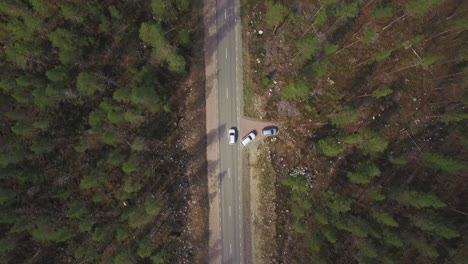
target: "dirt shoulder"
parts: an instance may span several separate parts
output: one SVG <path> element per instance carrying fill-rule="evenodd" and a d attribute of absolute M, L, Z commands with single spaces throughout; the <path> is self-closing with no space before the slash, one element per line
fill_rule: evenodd
<path fill-rule="evenodd" d="M 204 45 L 205 79 L 205 103 L 203 109 L 206 109 L 205 122 L 206 126 L 204 131 L 206 134 L 205 142 L 206 144 L 207 172 L 209 208 L 209 217 L 208 226 L 209 238 L 208 263 L 221 263 L 221 240 L 219 210 L 219 189 L 217 177 L 218 159 L 218 139 L 217 108 L 217 95 L 216 91 L 217 81 L 215 77 L 216 73 L 216 30 L 215 15 L 216 1 L 203 0 L 203 5 Z"/>
<path fill-rule="evenodd" d="M 276 198 L 275 183 L 275 173 L 271 164 L 271 160 L 269 155 L 270 151 L 268 147 L 268 143 L 260 143 L 255 149 L 250 152 L 249 159 L 250 170 L 251 200 L 252 223 L 253 239 L 253 248 L 255 248 L 253 256 L 254 263 L 277 263 L 277 250 L 278 246 L 276 242 L 276 213 L 275 202 Z"/>

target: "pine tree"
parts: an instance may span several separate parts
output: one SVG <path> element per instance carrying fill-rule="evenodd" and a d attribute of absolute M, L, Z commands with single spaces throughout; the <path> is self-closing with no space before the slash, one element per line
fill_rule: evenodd
<path fill-rule="evenodd" d="M 330 137 L 326 138 L 323 138 L 318 141 L 318 146 L 322 153 L 327 156 L 330 157 L 335 157 L 339 155 L 344 149 L 342 144 L 339 143 L 337 139 Z"/>
<path fill-rule="evenodd" d="M 80 72 L 80 73 L 77 78 L 77 83 L 76 85 L 77 89 L 82 95 L 91 97 L 92 96 L 97 92 L 99 91 L 103 91 L 105 87 L 101 81 L 97 79 L 96 75 L 91 72 L 87 71 L 85 72 Z"/>
<path fill-rule="evenodd" d="M 386 226 L 393 227 L 398 227 L 399 225 L 397 221 L 388 213 L 380 209 L 374 208 L 371 212 L 371 216 L 378 222 Z"/>
<path fill-rule="evenodd" d="M 158 215 L 161 210 L 161 205 L 159 201 L 152 195 L 148 195 L 145 199 L 144 206 L 145 213 L 151 216 L 155 216 Z"/>
<path fill-rule="evenodd" d="M 439 254 L 436 248 L 432 245 L 428 243 L 424 240 L 423 239 L 411 238 L 413 239 L 409 239 L 409 240 L 413 247 L 417 249 L 423 257 L 424 256 L 429 257 L 429 258 L 436 259 L 439 255 Z"/>
<path fill-rule="evenodd" d="M 444 171 L 444 172 L 453 173 L 466 169 L 466 166 L 463 161 L 456 160 L 444 155 L 436 153 L 428 153 L 424 155 L 424 159 L 428 162 L 429 162 L 431 166 L 435 167 L 437 169 Z"/>
<path fill-rule="evenodd" d="M 460 236 L 460 234 L 455 230 L 440 223 L 435 222 L 421 217 L 417 217 L 412 219 L 411 223 L 416 227 L 432 235 L 438 236 L 447 239 L 455 238 Z"/>
<path fill-rule="evenodd" d="M 290 12 L 288 8 L 280 3 L 273 3 L 275 4 L 270 4 L 265 15 L 265 18 L 267 26 L 271 29 L 281 22 L 287 17 Z"/>
<path fill-rule="evenodd" d="M 347 173 L 347 176 L 352 183 L 359 184 L 366 184 L 370 182 L 374 177 L 376 177 L 380 176 L 380 170 L 375 164 L 368 161 L 364 161 L 366 162 L 360 162 L 354 166 L 353 171 Z"/>
<path fill-rule="evenodd" d="M 339 112 L 331 114 L 327 116 L 332 124 L 336 125 L 337 126 L 342 127 L 352 123 L 356 122 L 359 116 L 357 112 L 354 110 L 344 110 Z"/>
<path fill-rule="evenodd" d="M 444 207 L 447 205 L 438 198 L 438 197 L 430 193 L 425 193 L 414 191 L 407 190 L 405 191 L 400 191 L 394 194 L 392 198 L 402 205 L 406 206 L 410 206 L 416 208 L 429 208 L 427 207 L 438 208 Z"/>

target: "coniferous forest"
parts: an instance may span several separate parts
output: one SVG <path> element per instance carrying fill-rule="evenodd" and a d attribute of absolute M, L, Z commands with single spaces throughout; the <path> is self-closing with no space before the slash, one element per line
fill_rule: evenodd
<path fill-rule="evenodd" d="M 260 191 L 259 208 L 257 229 L 262 236 L 257 243 L 258 262 L 266 263 L 467 263 L 468 220 L 467 193 L 467 124 L 468 28 L 467 1 L 449 0 L 372 0 L 368 1 L 346 0 L 285 0 L 271 1 L 243 0 L 245 46 L 248 50 L 244 72 L 245 113 L 249 116 L 275 122 L 281 128 L 277 138 L 262 146 L 257 154 Z"/>
<path fill-rule="evenodd" d="M 0 5 L 0 144 L 0 263 L 167 263 L 180 262 L 182 249 L 181 234 L 185 224 L 184 205 L 186 179 L 182 178 L 185 168 L 177 143 L 179 135 L 177 131 L 179 99 L 177 91 L 191 64 L 194 28 L 187 27 L 195 18 L 194 3 L 187 0 L 120 1 L 42 0 L 1 0 Z M 183 256 L 190 255 L 190 250 L 184 249 Z"/>

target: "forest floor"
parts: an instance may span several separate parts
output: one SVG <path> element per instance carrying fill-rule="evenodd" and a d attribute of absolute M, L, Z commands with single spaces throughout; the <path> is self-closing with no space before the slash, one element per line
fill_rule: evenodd
<path fill-rule="evenodd" d="M 326 34 L 310 28 L 307 24 L 299 26 L 293 20 L 288 18 L 273 31 L 266 29 L 263 19 L 266 12 L 265 6 L 262 1 L 242 1 L 244 62 L 244 90 L 245 114 L 253 118 L 270 120 L 278 125 L 280 132 L 276 141 L 266 142 L 251 153 L 251 178 L 255 233 L 256 263 L 288 263 L 294 252 L 299 252 L 296 235 L 289 226 L 290 213 L 287 208 L 284 189 L 280 187 L 282 179 L 294 168 L 305 167 L 313 177 L 310 197 L 314 197 L 337 180 L 337 167 L 343 170 L 342 161 L 328 162 L 316 148 L 316 138 L 330 132 L 324 129 L 323 117 L 309 116 L 295 104 L 280 98 L 280 92 L 300 71 L 294 61 L 295 53 L 294 42 L 305 35 L 304 29 L 309 28 L 311 34 L 315 33 L 321 38 L 326 38 Z M 330 62 L 328 79 L 323 78 L 316 83 L 312 89 L 314 94 L 323 94 L 347 85 L 353 88 L 352 92 L 344 92 L 339 95 L 343 101 L 362 104 L 360 109 L 361 121 L 355 125 L 346 127 L 345 132 L 358 132 L 363 125 L 372 123 L 388 138 L 394 141 L 404 143 L 394 147 L 400 152 L 408 152 L 410 157 L 422 149 L 430 148 L 428 140 L 436 141 L 441 137 L 440 133 L 431 127 L 436 118 L 431 117 L 433 111 L 454 100 L 462 94 L 463 88 L 453 85 L 440 99 L 438 90 L 424 88 L 443 82 L 447 72 L 443 67 L 439 70 L 435 69 L 430 73 L 439 79 L 429 78 L 428 71 L 423 69 L 411 69 L 419 77 L 410 81 L 392 72 L 401 68 L 399 58 L 395 56 L 383 68 L 369 62 L 369 54 L 375 53 L 375 48 L 363 49 L 357 36 L 363 33 L 367 27 L 382 28 L 392 21 L 384 21 L 380 24 L 366 25 L 368 15 L 364 9 L 364 14 L 351 25 L 343 26 L 336 56 Z M 391 101 L 376 106 L 363 101 L 371 89 L 380 83 L 391 83 L 410 84 L 403 90 L 395 92 Z M 396 50 L 403 32 L 409 36 L 422 30 L 415 28 L 409 28 L 404 22 L 392 24 L 392 34 L 377 35 L 373 41 Z M 317 106 L 318 112 L 328 108 L 333 109 L 334 105 L 319 101 Z M 390 117 L 393 102 L 399 105 L 401 114 Z M 454 53 L 449 46 L 440 45 L 439 54 L 450 54 Z M 271 83 L 267 85 L 262 84 L 262 76 L 270 76 Z M 442 6 L 441 13 L 449 13 L 451 5 Z M 342 70 L 357 64 L 359 69 Z M 311 13 L 306 21 L 312 21 L 315 13 Z M 260 37 L 259 30 L 266 31 Z M 454 134 L 449 140 L 458 137 Z"/>
<path fill-rule="evenodd" d="M 208 263 L 208 215 L 209 211 L 208 192 L 208 188 L 206 179 L 207 169 L 205 123 L 206 125 L 205 108 L 205 74 L 204 53 L 194 52 L 190 71 L 185 83 L 182 84 L 183 88 L 178 95 L 181 106 L 179 110 L 179 131 L 182 133 L 181 142 L 183 149 L 188 155 L 186 174 L 184 175 L 188 178 L 191 197 L 189 198 L 187 214 L 187 228 L 184 233 L 181 240 L 185 242 L 189 252 L 194 255 L 190 259 L 196 263 Z M 195 41 L 193 50 L 203 50 L 203 27 L 199 26 L 195 35 L 199 37 Z M 204 1 L 197 1 L 196 8 L 201 12 Z M 197 16 L 197 18 L 202 20 L 202 15 Z M 199 21 L 194 21 L 194 23 L 202 23 Z"/>

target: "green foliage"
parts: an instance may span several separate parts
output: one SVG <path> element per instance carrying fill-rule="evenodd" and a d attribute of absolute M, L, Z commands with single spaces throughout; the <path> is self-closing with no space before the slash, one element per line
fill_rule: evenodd
<path fill-rule="evenodd" d="M 126 178 L 122 187 L 122 189 L 125 193 L 129 194 L 138 192 L 143 186 L 140 180 L 133 178 Z"/>
<path fill-rule="evenodd" d="M 44 132 L 48 130 L 50 124 L 50 120 L 48 119 L 38 119 L 40 120 L 36 120 L 32 125 L 34 128 L 42 130 L 42 132 Z"/>
<path fill-rule="evenodd" d="M 330 157 L 335 157 L 339 155 L 344 149 L 342 144 L 339 143 L 337 139 L 330 137 L 322 139 L 321 138 L 318 142 L 318 146 L 322 153 L 327 156 Z"/>
<path fill-rule="evenodd" d="M 45 88 L 41 87 L 36 89 L 30 94 L 32 94 L 34 98 L 34 102 L 36 105 L 40 110 L 44 110 L 48 107 L 52 107 L 56 105 L 58 102 L 59 98 L 48 95 Z"/>
<path fill-rule="evenodd" d="M 380 86 L 380 87 L 373 91 L 372 95 L 376 98 L 379 98 L 384 97 L 392 93 L 393 91 L 393 90 L 385 86 Z"/>
<path fill-rule="evenodd" d="M 91 240 L 95 242 L 108 242 L 113 236 L 113 234 L 114 230 L 112 226 L 99 226 L 95 228 L 91 235 Z"/>
<path fill-rule="evenodd" d="M 164 252 L 159 252 L 155 255 L 154 255 L 150 258 L 152 263 L 153 264 L 164 264 L 168 262 L 165 260 L 165 256 Z"/>
<path fill-rule="evenodd" d="M 95 175 L 84 175 L 80 182 L 80 188 L 84 190 L 95 188 L 98 184 L 97 177 L 96 179 Z"/>
<path fill-rule="evenodd" d="M 352 200 L 347 197 L 341 195 L 337 193 L 330 191 L 323 191 L 320 193 L 321 201 L 322 205 L 333 214 L 336 215 L 340 213 L 344 213 L 349 211 L 351 210 Z"/>
<path fill-rule="evenodd" d="M 102 91 L 104 90 L 104 86 L 102 82 L 101 81 L 97 79 L 96 75 L 91 72 L 87 71 L 85 72 L 80 72 L 80 73 L 77 78 L 77 89 L 80 93 L 81 94 L 85 96 L 92 96 L 98 91 Z"/>
<path fill-rule="evenodd" d="M 139 240 L 138 245 L 137 253 L 140 258 L 143 258 L 150 257 L 152 253 L 153 253 L 157 246 L 157 244 L 156 244 L 151 241 L 149 236 L 145 236 L 145 237 Z"/>
<path fill-rule="evenodd" d="M 424 240 L 415 238 L 413 238 L 409 240 L 412 246 L 417 249 L 422 256 L 425 256 L 430 258 L 435 259 L 440 255 L 435 247 L 436 246 L 431 245 Z"/>
<path fill-rule="evenodd" d="M 116 229 L 116 235 L 115 237 L 117 241 L 121 242 L 125 240 L 130 237 L 131 233 L 126 226 L 118 226 Z"/>
<path fill-rule="evenodd" d="M 309 187 L 307 179 L 305 175 L 302 171 L 298 170 L 294 170 L 287 176 L 283 178 L 283 185 L 287 187 L 290 194 L 288 198 L 288 203 L 291 209 L 291 213 L 297 220 L 302 217 L 306 215 L 311 208 L 312 205 L 310 199 L 307 198 L 310 187 Z"/>
<path fill-rule="evenodd" d="M 400 191 L 394 194 L 392 198 L 402 205 L 417 208 L 439 208 L 446 207 L 446 204 L 443 202 L 436 196 L 430 193 L 425 193 L 414 191 L 407 190 L 403 191 Z"/>
<path fill-rule="evenodd" d="M 181 29 L 178 36 L 179 36 L 179 40 L 181 45 L 186 48 L 191 48 L 193 44 L 192 43 L 192 39 L 189 30 L 186 28 L 182 28 L 184 29 Z"/>
<path fill-rule="evenodd" d="M 292 82 L 281 91 L 281 95 L 284 99 L 291 100 L 302 100 L 306 99 L 309 95 L 310 90 L 309 85 L 306 81 L 299 81 L 295 82 Z"/>
<path fill-rule="evenodd" d="M 133 126 L 137 127 L 141 125 L 144 121 L 144 116 L 143 116 L 139 114 L 135 111 L 125 111 L 123 115 L 124 119 L 128 122 Z"/>
<path fill-rule="evenodd" d="M 151 7 L 154 15 L 159 19 L 165 19 L 169 16 L 169 12 L 168 11 L 170 3 L 166 3 L 168 2 L 164 0 L 151 0 Z"/>
<path fill-rule="evenodd" d="M 433 167 L 439 170 L 449 173 L 454 173 L 466 169 L 466 166 L 463 161 L 456 160 L 444 155 L 436 153 L 427 153 L 425 154 L 424 155 L 424 159 Z"/>
<path fill-rule="evenodd" d="M 330 243 L 336 243 L 336 242 L 338 239 L 338 235 L 336 231 L 336 230 L 331 227 L 323 227 L 325 228 L 321 228 L 323 235 Z"/>
<path fill-rule="evenodd" d="M 87 232 L 91 231 L 91 229 L 95 221 L 91 218 L 86 218 L 80 221 L 78 228 L 79 227 L 79 232 Z"/>
<path fill-rule="evenodd" d="M 24 122 L 22 121 L 17 121 L 15 125 L 11 127 L 11 131 L 16 135 L 25 137 L 29 137 L 35 134 L 37 132 L 31 123 Z"/>
<path fill-rule="evenodd" d="M 44 51 L 36 43 L 28 42 L 18 42 L 8 47 L 5 48 L 5 52 L 7 59 L 17 65 L 21 69 L 26 70 L 31 60 L 35 60 L 41 57 Z"/>
<path fill-rule="evenodd" d="M 325 9 L 321 9 L 317 14 L 314 20 L 315 20 L 315 24 L 318 26 L 320 26 L 324 25 L 327 21 L 327 16 L 326 11 Z"/>
<path fill-rule="evenodd" d="M 303 194 L 308 192 L 309 187 L 308 186 L 307 179 L 304 174 L 298 173 L 297 173 L 293 171 L 287 176 L 283 178 L 283 185 L 287 187 L 294 193 L 299 194 Z"/>
<path fill-rule="evenodd" d="M 281 22 L 287 17 L 290 12 L 290 10 L 285 6 L 280 3 L 274 3 L 268 7 L 265 16 L 265 18 L 267 26 L 271 29 Z"/>
<path fill-rule="evenodd" d="M 262 82 L 263 86 L 267 87 L 270 83 L 270 78 L 267 76 L 263 76 L 262 78 Z"/>
<path fill-rule="evenodd" d="M 393 227 L 398 227 L 399 225 L 397 221 L 388 213 L 380 209 L 373 209 L 371 212 L 371 216 L 378 222 L 386 226 Z"/>
<path fill-rule="evenodd" d="M 366 195 L 371 199 L 374 201 L 383 201 L 385 199 L 385 195 L 383 195 L 378 187 L 374 186 L 369 188 L 366 190 Z"/>
<path fill-rule="evenodd" d="M 169 55 L 171 47 L 170 45 L 164 36 L 164 32 L 162 28 L 159 24 L 151 23 L 142 23 L 140 27 L 139 34 L 140 39 L 154 49 L 153 52 L 156 58 L 162 61 Z"/>
<path fill-rule="evenodd" d="M 73 237 L 72 230 L 67 227 L 63 227 L 55 226 L 53 222 L 49 220 L 43 219 L 39 222 L 38 222 L 36 227 L 31 233 L 33 239 L 39 242 L 63 242 L 68 240 Z"/>
<path fill-rule="evenodd" d="M 79 142 L 76 143 L 73 147 L 76 152 L 81 153 L 85 152 L 90 146 L 89 142 L 88 142 L 87 138 L 81 138 Z"/>
<path fill-rule="evenodd" d="M 360 162 L 354 166 L 354 170 L 352 172 L 348 172 L 347 175 L 348 179 L 353 183 L 358 184 L 366 184 L 370 182 L 374 177 L 376 177 L 380 176 L 380 171 L 378 167 L 374 164 L 369 161 L 363 161 L 365 162 Z"/>
<path fill-rule="evenodd" d="M 112 261 L 113 264 L 137 264 L 138 262 L 132 251 L 129 249 L 122 249 L 124 250 L 119 250 L 117 254 L 115 256 Z"/>
<path fill-rule="evenodd" d="M 142 106 L 152 112 L 159 112 L 162 102 L 161 98 L 158 95 L 155 89 L 161 86 L 158 80 L 157 80 L 149 67 L 142 68 L 142 80 L 137 86 L 132 88 L 131 95 L 131 101 L 133 104 Z"/>
<path fill-rule="evenodd" d="M 451 123 L 452 122 L 459 122 L 468 119 L 468 113 L 448 113 L 450 114 L 445 114 L 442 119 L 447 124 Z"/>
<path fill-rule="evenodd" d="M 304 222 L 300 221 L 294 220 L 291 226 L 294 231 L 295 232 L 299 234 L 305 234 L 307 231 L 307 227 Z"/>
<path fill-rule="evenodd" d="M 67 217 L 72 218 L 78 218 L 78 219 L 83 217 L 83 215 L 88 213 L 88 211 L 84 204 L 80 202 L 76 201 L 75 202 L 71 202 L 68 207 L 69 207 L 67 214 Z"/>
<path fill-rule="evenodd" d="M 300 39 L 296 42 L 296 46 L 298 49 L 300 53 L 297 57 L 298 64 L 299 63 L 301 63 L 313 57 L 318 54 L 322 47 L 320 40 L 315 36 L 308 36 L 301 39 Z"/>
<path fill-rule="evenodd" d="M 113 95 L 113 99 L 118 102 L 125 103 L 130 103 L 131 101 L 131 97 L 132 91 L 130 87 L 121 87 L 116 90 L 115 91 Z"/>
<path fill-rule="evenodd" d="M 367 132 L 362 134 L 362 140 L 359 144 L 358 147 L 363 153 L 373 155 L 380 153 L 382 153 L 386 150 L 389 143 L 387 139 L 383 138 L 381 135 L 376 132 Z"/>
<path fill-rule="evenodd" d="M 145 139 L 141 137 L 136 137 L 133 141 L 130 147 L 134 151 L 141 151 L 146 149 Z"/>
<path fill-rule="evenodd" d="M 131 174 L 136 171 L 138 167 L 139 161 L 138 157 L 136 155 L 131 155 L 123 164 L 122 166 L 122 170 L 127 174 Z"/>
<path fill-rule="evenodd" d="M 34 141 L 30 148 L 34 153 L 38 155 L 52 152 L 53 151 L 55 147 L 52 140 L 45 138 L 41 138 Z"/>
<path fill-rule="evenodd" d="M 140 208 L 135 208 L 129 213 L 128 218 L 128 223 L 131 228 L 136 229 L 143 227 L 145 225 L 150 222 L 152 218 L 146 214 L 144 210 Z"/>
<path fill-rule="evenodd" d="M 15 239 L 10 236 L 5 236 L 1 238 L 0 239 L 0 256 L 4 256 L 6 252 L 7 253 L 10 252 L 16 248 L 17 247 L 17 243 L 16 239 Z"/>
<path fill-rule="evenodd" d="M 325 225 L 329 223 L 328 218 L 325 214 L 320 212 L 316 212 L 314 215 L 314 219 L 318 222 L 323 225 Z"/>
<path fill-rule="evenodd" d="M 57 28 L 56 30 L 48 34 L 49 39 L 52 43 L 53 46 L 59 48 L 60 52 L 59 56 L 62 63 L 66 65 L 69 65 L 76 61 L 79 52 L 77 51 L 88 43 L 77 35 L 65 29 L 61 28 Z"/>
<path fill-rule="evenodd" d="M 177 74 L 181 74 L 185 73 L 186 63 L 185 58 L 179 54 L 175 53 L 177 52 L 172 52 L 167 56 L 166 60 L 168 64 L 168 69 L 172 72 Z"/>
<path fill-rule="evenodd" d="M 338 17 L 345 18 L 352 18 L 356 16 L 358 14 L 359 10 L 359 1 L 353 1 L 353 2 L 346 4 L 342 5 L 342 7 L 337 9 L 336 13 Z"/>
<path fill-rule="evenodd" d="M 355 236 L 359 238 L 363 238 L 368 236 L 370 227 L 369 223 L 368 223 L 363 219 L 359 217 L 350 216 L 345 217 L 347 218 L 338 218 L 334 219 L 333 225 L 337 228 L 351 233 Z"/>
<path fill-rule="evenodd" d="M 315 76 L 319 77 L 324 76 L 327 72 L 328 66 L 328 62 L 326 61 L 317 61 L 312 64 L 312 69 L 314 73 Z"/>
<path fill-rule="evenodd" d="M 441 55 L 434 55 L 430 56 L 426 56 L 421 59 L 420 61 L 418 57 L 418 62 L 417 62 L 423 69 L 428 70 L 430 65 L 431 65 L 437 61 L 443 59 L 443 56 Z"/>
<path fill-rule="evenodd" d="M 110 145 L 116 147 L 118 143 L 117 140 L 117 134 L 115 132 L 111 131 L 105 131 L 102 135 L 101 137 L 105 144 Z"/>
<path fill-rule="evenodd" d="M 84 14 L 80 11 L 79 7 L 75 6 L 71 4 L 61 4 L 60 7 L 62 14 L 66 19 L 76 23 L 82 23 L 85 19 L 85 18 Z"/>
<path fill-rule="evenodd" d="M 29 0 L 30 3 L 35 11 L 43 17 L 47 18 L 48 17 L 52 16 L 54 14 L 53 9 L 54 11 L 54 5 L 52 1 L 48 0 Z"/>
<path fill-rule="evenodd" d="M 397 232 L 391 231 L 387 229 L 384 229 L 382 233 L 384 237 L 382 241 L 386 244 L 394 247 L 399 248 L 403 247 L 404 244 L 402 240 L 399 236 Z"/>
<path fill-rule="evenodd" d="M 154 216 L 158 215 L 161 210 L 161 205 L 159 201 L 152 195 L 148 195 L 145 199 L 144 205 L 144 209 L 147 215 Z"/>
<path fill-rule="evenodd" d="M 99 257 L 99 255 L 95 246 L 93 245 L 84 246 L 86 245 L 81 245 L 75 250 L 74 255 L 74 257 L 77 259 L 89 262 L 91 263 L 96 261 Z"/>
<path fill-rule="evenodd" d="M 359 251 L 360 255 L 373 259 L 378 258 L 378 253 L 377 249 L 370 240 L 362 240 L 359 244 Z"/>
<path fill-rule="evenodd" d="M 378 62 L 380 62 L 384 60 L 390 56 L 392 52 L 393 51 L 385 48 L 381 50 L 374 55 L 374 59 Z"/>
<path fill-rule="evenodd" d="M 393 16 L 393 11 L 394 11 L 392 7 L 390 6 L 387 6 L 383 7 L 379 7 L 375 9 L 373 13 L 373 17 L 378 20 L 390 18 Z"/>
<path fill-rule="evenodd" d="M 419 217 L 417 218 L 413 218 L 411 222 L 414 226 L 428 233 L 429 234 L 447 239 L 451 239 L 453 238 L 460 237 L 460 234 L 455 230 L 441 223 L 438 223 L 425 218 Z"/>
<path fill-rule="evenodd" d="M 15 164 L 22 161 L 26 158 L 28 154 L 23 146 L 19 144 L 11 144 L 8 149 L 8 151 L 5 150 L 7 149 L 1 149 L 0 156 L 0 167 L 3 168 L 11 164 Z M 2 139 L 1 136 L 0 139 Z"/>
<path fill-rule="evenodd" d="M 337 45 L 330 44 L 326 44 L 324 47 L 324 49 L 325 55 L 330 56 L 335 55 L 337 50 Z"/>
<path fill-rule="evenodd" d="M 367 30 L 364 34 L 363 37 L 363 41 L 367 44 L 371 43 L 376 33 L 374 30 L 370 29 L 371 30 Z"/>
<path fill-rule="evenodd" d="M 431 10 L 435 9 L 435 7 L 443 2 L 443 0 L 410 0 L 406 3 L 405 7 L 405 11 L 412 16 L 417 17 L 422 17 L 429 13 Z"/>
<path fill-rule="evenodd" d="M 127 156 L 124 150 L 120 148 L 117 148 L 112 151 L 109 154 L 106 161 L 109 164 L 116 167 L 121 165 L 127 158 Z"/>
<path fill-rule="evenodd" d="M 396 166 L 403 166 L 407 164 L 407 160 L 403 157 L 396 157 L 390 156 L 389 159 L 390 163 L 391 163 Z"/>
<path fill-rule="evenodd" d="M 0 205 L 2 205 L 6 203 L 16 197 L 16 193 L 12 190 L 8 189 L 0 188 Z"/>
<path fill-rule="evenodd" d="M 352 123 L 356 122 L 359 116 L 357 111 L 353 110 L 342 110 L 342 111 L 335 113 L 330 114 L 327 116 L 330 122 L 335 125 L 341 127 L 348 125 Z"/>

